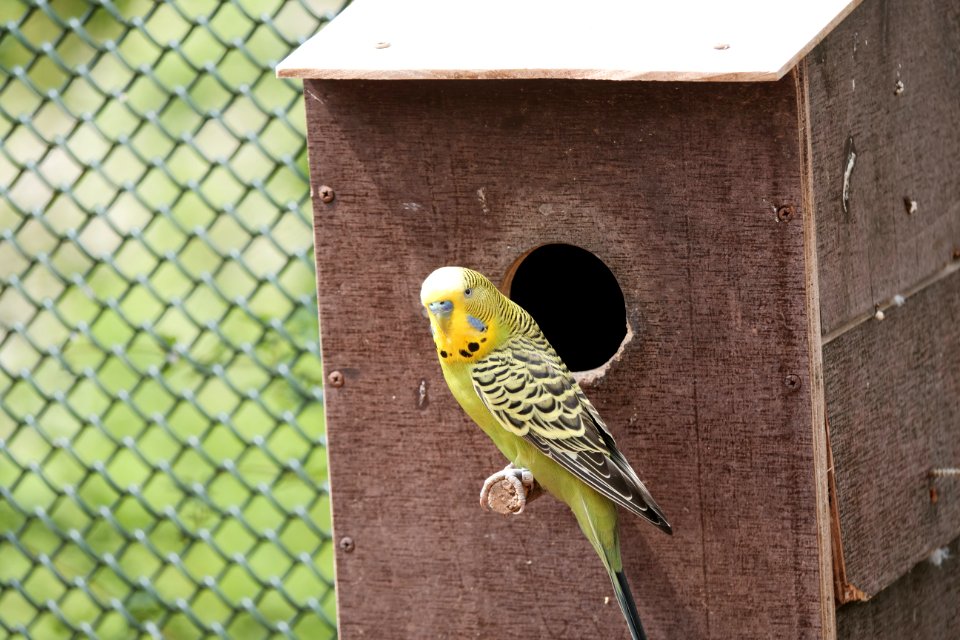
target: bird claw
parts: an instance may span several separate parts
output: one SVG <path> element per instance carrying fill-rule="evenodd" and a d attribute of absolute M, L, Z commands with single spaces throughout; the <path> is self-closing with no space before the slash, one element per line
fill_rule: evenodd
<path fill-rule="evenodd" d="M 523 512 L 527 502 L 527 495 L 534 487 L 535 482 L 532 473 L 527 469 L 518 469 L 511 462 L 502 470 L 492 475 L 485 480 L 480 495 L 480 505 L 485 510 L 492 510 L 489 502 L 490 492 L 501 480 L 505 480 L 511 484 L 514 490 L 519 507 L 513 514 L 517 515 Z"/>

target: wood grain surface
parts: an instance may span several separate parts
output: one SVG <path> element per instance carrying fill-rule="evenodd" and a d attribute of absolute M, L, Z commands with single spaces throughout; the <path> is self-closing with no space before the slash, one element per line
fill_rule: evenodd
<path fill-rule="evenodd" d="M 821 609 L 823 636 L 833 637 L 836 627 L 834 600 L 838 592 L 835 587 L 843 572 L 842 545 L 837 534 L 836 517 L 835 483 L 824 394 L 823 373 L 823 350 L 820 311 L 820 293 L 816 221 L 814 215 L 802 215 L 803 237 L 809 370 L 809 392 L 811 411 L 812 452 L 814 463 L 814 476 L 815 508 L 818 532 L 818 550 L 821 565 L 820 584 L 821 601 L 826 604 Z M 801 212 L 815 212 L 810 121 L 809 84 L 808 61 L 803 59 L 791 75 L 797 95 L 801 182 L 803 198 Z"/>
<path fill-rule="evenodd" d="M 505 463 L 490 442 L 469 422 L 444 386 L 418 298 L 421 280 L 438 265 L 472 266 L 499 281 L 517 257 L 540 244 L 565 241 L 591 250 L 611 268 L 622 288 L 634 337 L 604 377 L 586 388 L 627 456 L 667 514 L 676 532 L 671 538 L 627 513 L 621 519 L 624 562 L 650 638 L 810 638 L 832 635 L 823 625 L 811 405 L 801 157 L 795 81 L 732 85 L 540 81 L 424 82 L 307 81 L 305 85 L 313 189 L 327 184 L 337 194 L 332 203 L 314 202 L 324 370 L 342 372 L 344 384 L 325 389 L 335 536 L 352 538 L 354 547 L 336 554 L 341 638 L 627 638 L 627 630 L 602 567 L 564 505 L 549 497 L 535 501 L 521 517 L 503 517 L 480 511 L 476 495 L 483 480 Z M 780 223 L 775 212 L 783 203 L 797 206 L 796 218 Z M 570 305 L 577 301 L 578 283 L 570 285 Z M 559 266 L 555 277 L 574 279 Z"/>
<path fill-rule="evenodd" d="M 871 315 L 875 305 L 884 303 L 942 268 L 960 247 L 960 86 L 960 4 L 912 0 L 897 1 L 873 0 L 863 3 L 808 56 L 815 198 L 818 230 L 822 329 L 830 337 Z M 846 203 L 844 197 L 845 174 L 847 184 Z M 909 213 L 913 201 L 917 210 Z"/>
<path fill-rule="evenodd" d="M 887 640 L 960 638 L 960 541 L 954 540 L 947 548 L 950 556 L 937 566 L 926 560 L 918 564 L 896 582 L 868 602 L 845 605 L 837 610 L 838 638 L 842 640 Z"/>
<path fill-rule="evenodd" d="M 933 468 L 958 466 L 960 455 L 960 270 L 906 300 L 902 307 L 888 311 L 883 321 L 871 320 L 846 333 L 824 347 L 825 382 L 847 581 L 871 596 L 879 593 L 932 551 L 960 535 L 960 477 L 931 481 L 927 473 Z M 937 488 L 937 502 L 931 502 L 930 488 Z"/>

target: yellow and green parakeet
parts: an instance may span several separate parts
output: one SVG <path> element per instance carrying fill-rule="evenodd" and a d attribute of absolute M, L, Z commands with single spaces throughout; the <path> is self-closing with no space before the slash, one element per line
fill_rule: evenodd
<path fill-rule="evenodd" d="M 634 640 L 646 637 L 623 570 L 618 536 L 617 505 L 650 521 L 668 534 L 673 532 L 659 507 L 617 447 L 603 420 L 527 311 L 503 295 L 484 275 L 462 267 L 441 267 L 428 276 L 421 288 L 421 303 L 426 307 L 444 378 L 456 400 L 510 461 L 502 476 L 529 484 L 531 474 L 541 486 L 571 508 L 582 530 L 602 560 Z"/>

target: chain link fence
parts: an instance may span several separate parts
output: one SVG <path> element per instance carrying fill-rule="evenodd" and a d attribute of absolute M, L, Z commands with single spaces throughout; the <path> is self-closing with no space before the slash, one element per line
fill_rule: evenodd
<path fill-rule="evenodd" d="M 330 638 L 336 635 L 325 445 L 302 103 L 298 84 L 275 80 L 272 66 L 332 17 L 341 0 L 3 0 L 0 4 L 0 582 L 0 638 Z"/>

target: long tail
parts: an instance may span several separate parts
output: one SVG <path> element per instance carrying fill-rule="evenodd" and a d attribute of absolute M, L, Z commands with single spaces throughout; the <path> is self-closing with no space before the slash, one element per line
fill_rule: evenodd
<path fill-rule="evenodd" d="M 630 630 L 631 636 L 633 640 L 647 640 L 636 605 L 625 574 L 622 570 L 618 571 L 609 570 L 610 576 L 618 602 Z"/>
<path fill-rule="evenodd" d="M 597 493 L 585 485 L 577 484 L 573 487 L 578 490 L 568 502 L 577 518 L 582 530 L 600 557 L 610 577 L 618 603 L 629 628 L 633 640 L 647 640 L 630 588 L 623 570 L 617 523 L 617 507 L 613 502 Z"/>

